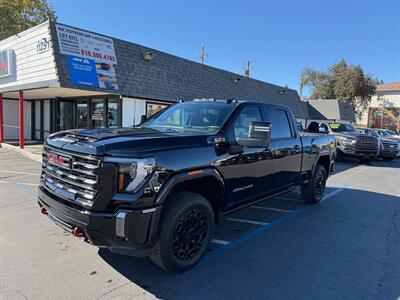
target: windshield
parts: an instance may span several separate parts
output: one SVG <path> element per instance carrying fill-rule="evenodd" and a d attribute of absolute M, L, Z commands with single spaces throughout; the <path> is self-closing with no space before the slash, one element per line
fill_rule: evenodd
<path fill-rule="evenodd" d="M 378 133 L 380 136 L 386 136 L 390 135 L 390 134 L 383 130 L 379 130 Z"/>
<path fill-rule="evenodd" d="M 387 132 L 391 135 L 396 135 L 394 131 L 390 130 L 385 131 Z"/>
<path fill-rule="evenodd" d="M 363 134 L 375 137 L 375 138 L 379 138 L 379 134 L 372 130 L 363 128 L 358 128 L 358 131 Z"/>
<path fill-rule="evenodd" d="M 170 130 L 188 132 L 194 132 L 211 134 L 217 132 L 221 127 L 234 108 L 234 106 L 228 104 L 211 102 L 213 103 L 196 102 L 184 102 L 172 106 L 163 111 L 144 122 L 141 127 L 159 130 Z"/>
<path fill-rule="evenodd" d="M 353 126 L 352 126 L 348 124 L 336 123 L 333 123 L 329 124 L 330 127 L 333 132 L 354 132 L 356 131 Z"/>

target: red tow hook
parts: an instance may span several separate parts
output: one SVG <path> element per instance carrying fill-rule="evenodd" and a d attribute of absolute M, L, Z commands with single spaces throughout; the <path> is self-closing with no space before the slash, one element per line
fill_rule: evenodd
<path fill-rule="evenodd" d="M 79 227 L 74 227 L 73 231 L 73 235 L 76 237 L 84 237 L 85 235 L 86 234 L 82 231 L 81 230 Z"/>
<path fill-rule="evenodd" d="M 47 215 L 48 213 L 46 209 L 47 208 L 41 207 L 41 212 L 43 215 Z"/>

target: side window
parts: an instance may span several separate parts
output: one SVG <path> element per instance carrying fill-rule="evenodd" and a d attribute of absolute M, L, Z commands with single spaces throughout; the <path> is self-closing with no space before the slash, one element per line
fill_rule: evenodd
<path fill-rule="evenodd" d="M 271 138 L 289 138 L 293 137 L 293 135 L 289 121 L 286 111 L 278 109 L 270 109 L 266 108 L 265 110 L 266 116 L 266 121 L 271 123 Z"/>
<path fill-rule="evenodd" d="M 259 122 L 263 121 L 262 120 L 261 114 L 259 108 L 255 106 L 251 106 L 245 108 L 237 115 L 235 120 L 233 123 L 233 129 L 234 139 L 239 138 L 237 137 L 243 138 L 248 137 L 250 123 L 254 121 Z"/>

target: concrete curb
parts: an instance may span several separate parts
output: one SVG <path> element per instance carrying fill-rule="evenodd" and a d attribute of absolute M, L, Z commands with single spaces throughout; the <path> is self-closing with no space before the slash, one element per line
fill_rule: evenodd
<path fill-rule="evenodd" d="M 42 157 L 41 155 L 32 153 L 27 150 L 19 148 L 19 146 L 15 146 L 8 144 L 4 143 L 0 143 L 0 145 L 2 148 L 12 150 L 19 153 L 24 156 L 28 158 L 37 162 L 42 163 Z"/>

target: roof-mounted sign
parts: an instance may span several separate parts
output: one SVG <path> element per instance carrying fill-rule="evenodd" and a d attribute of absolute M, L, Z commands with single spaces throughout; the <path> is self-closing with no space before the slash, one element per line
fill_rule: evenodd
<path fill-rule="evenodd" d="M 98 88 L 110 90 L 118 90 L 118 85 L 115 67 L 117 63 L 113 40 L 110 38 L 74 28 L 64 25 L 56 24 L 56 28 L 60 51 L 60 53 L 66 55 L 67 61 L 69 67 L 71 82 L 74 85 Z"/>
<path fill-rule="evenodd" d="M 12 56 L 13 51 L 9 49 L 5 49 L 0 51 L 0 78 L 12 76 L 13 75 L 13 71 Z"/>

